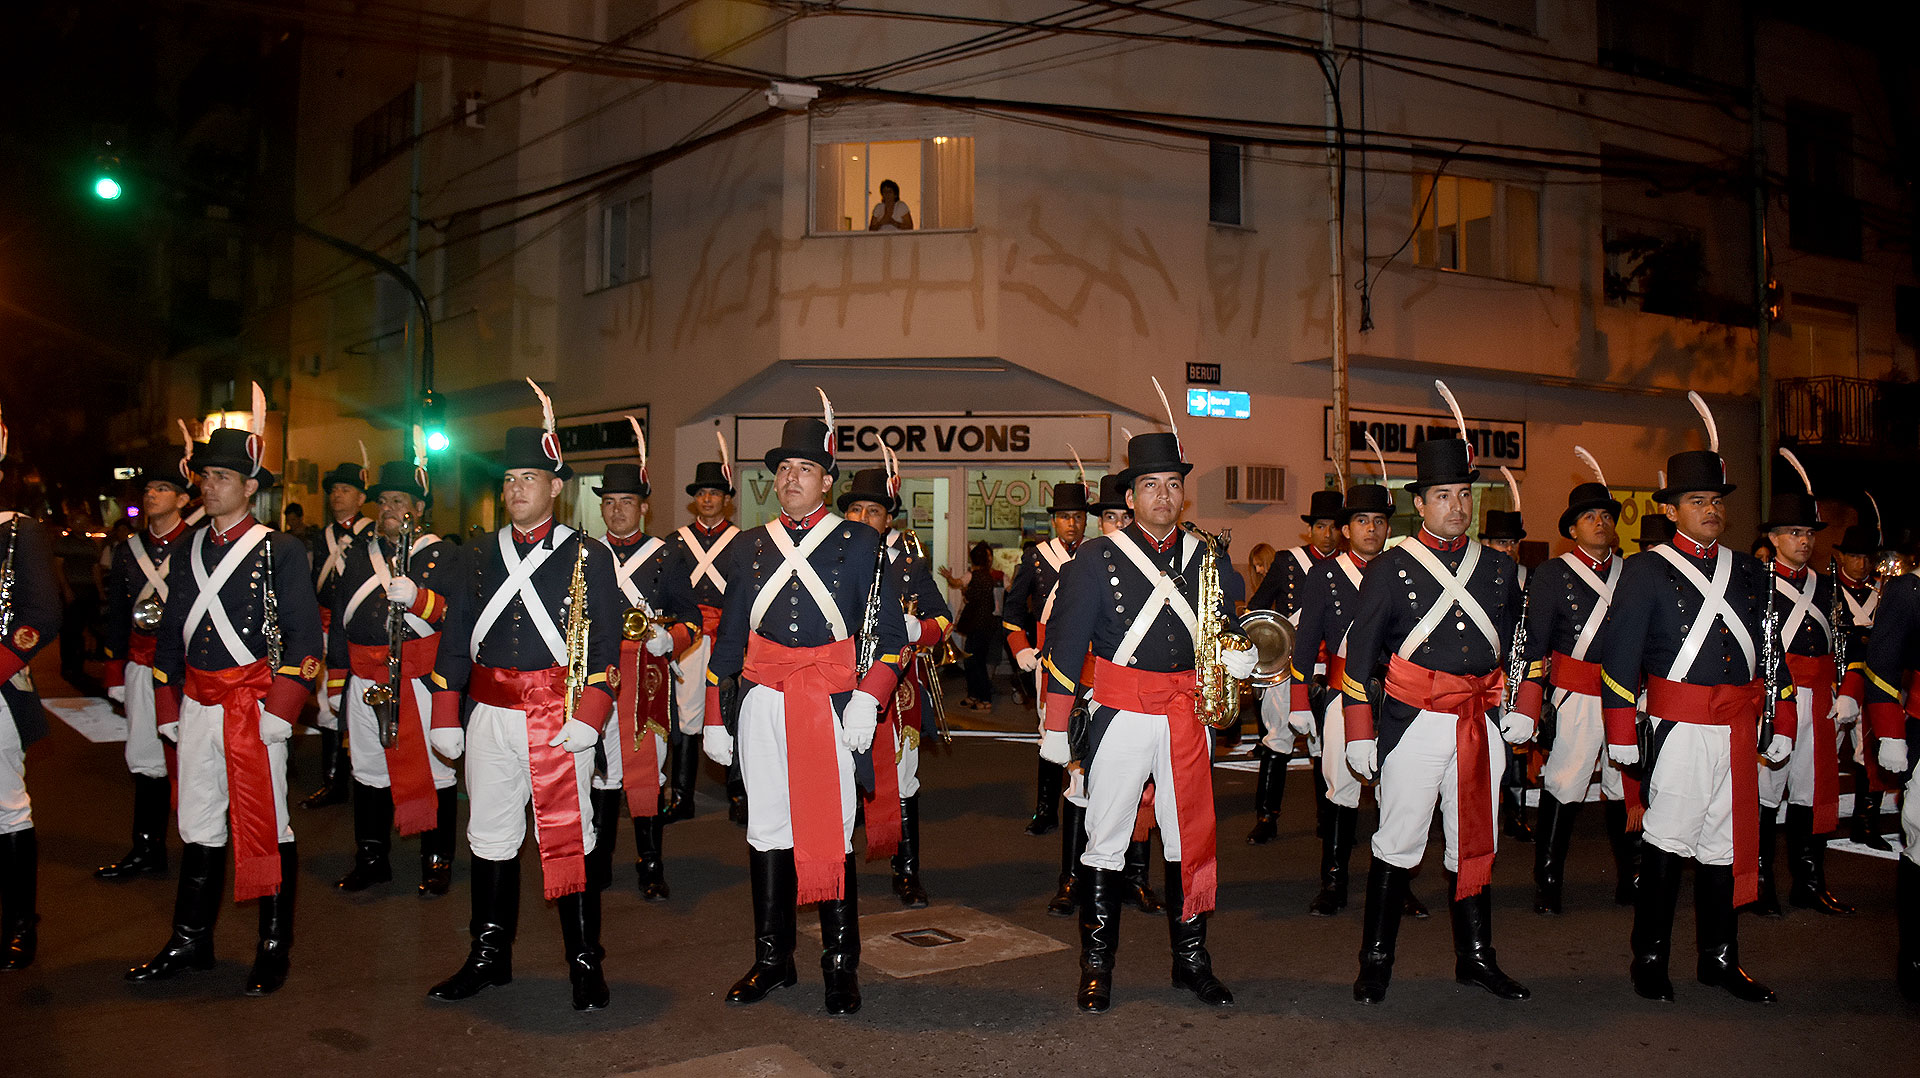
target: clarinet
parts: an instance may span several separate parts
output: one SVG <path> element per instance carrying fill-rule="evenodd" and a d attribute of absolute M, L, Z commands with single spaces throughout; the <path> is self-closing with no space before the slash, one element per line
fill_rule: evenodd
<path fill-rule="evenodd" d="M 878 631 L 883 577 L 887 567 L 887 546 L 883 536 L 877 546 L 876 559 L 858 633 L 859 638 L 856 659 L 856 676 L 863 679 L 878 658 L 880 643 Z"/>
<path fill-rule="evenodd" d="M 271 541 L 265 541 L 260 544 L 263 555 L 263 634 L 266 640 L 268 669 L 275 671 L 279 670 L 284 645 L 280 630 L 274 582 Z"/>
<path fill-rule="evenodd" d="M 1831 652 L 1835 667 L 1834 682 L 1834 693 L 1837 699 L 1848 668 L 1849 641 L 1853 628 L 1850 612 L 1846 605 L 1837 567 L 1837 558 L 1830 556 L 1828 574 L 1832 596 L 1830 601 L 1829 620 L 1831 639 Z"/>
<path fill-rule="evenodd" d="M 1524 655 L 1529 644 L 1528 617 L 1531 594 L 1531 587 L 1523 591 L 1523 602 L 1518 621 L 1511 635 L 1506 666 L 1506 680 L 1502 703 L 1502 715 L 1513 709 L 1522 683 L 1526 677 L 1528 665 Z"/>
<path fill-rule="evenodd" d="M 16 516 L 7 522 L 9 534 L 6 555 L 0 563 L 0 636 L 4 636 L 12 627 L 12 600 L 15 583 L 15 552 L 20 525 L 20 518 Z"/>
<path fill-rule="evenodd" d="M 1773 712 L 1782 687 L 1777 673 L 1776 650 L 1778 646 L 1778 617 L 1775 604 L 1777 592 L 1775 560 L 1766 562 L 1765 584 L 1766 592 L 1762 613 L 1761 661 L 1763 665 L 1763 681 L 1766 697 L 1759 720 L 1759 748 L 1763 753 L 1771 743 L 1774 731 Z"/>

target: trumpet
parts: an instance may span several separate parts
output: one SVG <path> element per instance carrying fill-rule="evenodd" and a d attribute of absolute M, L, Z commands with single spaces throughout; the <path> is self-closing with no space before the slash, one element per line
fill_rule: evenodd
<path fill-rule="evenodd" d="M 940 667 L 950 660 L 945 657 L 950 652 L 956 652 L 949 635 L 940 645 L 913 648 L 913 660 L 927 690 L 938 736 L 943 744 L 951 746 L 952 737 L 944 704 L 944 695 L 940 680 Z M 902 545 L 910 556 L 920 560 L 925 557 L 924 548 L 914 531 L 907 530 L 902 532 Z M 919 612 L 919 596 L 913 595 L 907 597 L 904 604 L 907 615 L 917 617 Z"/>
<path fill-rule="evenodd" d="M 1204 543 L 1196 606 L 1200 616 L 1194 649 L 1196 678 L 1195 713 L 1202 723 L 1216 729 L 1229 729 L 1239 722 L 1239 682 L 1226 673 L 1221 657 L 1224 651 L 1243 651 L 1253 646 L 1248 637 L 1217 614 L 1224 600 L 1219 577 L 1219 563 L 1228 545 L 1231 531 L 1211 535 L 1190 522 L 1181 522 L 1180 526 Z"/>
<path fill-rule="evenodd" d="M 657 617 L 644 606 L 632 606 L 623 611 L 621 629 L 623 638 L 629 641 L 644 641 L 651 633 L 652 629 L 658 621 Z"/>
<path fill-rule="evenodd" d="M 148 633 L 154 632 L 160 625 L 164 609 L 163 603 L 155 595 L 148 595 L 137 602 L 133 608 L 132 621 L 135 628 Z"/>

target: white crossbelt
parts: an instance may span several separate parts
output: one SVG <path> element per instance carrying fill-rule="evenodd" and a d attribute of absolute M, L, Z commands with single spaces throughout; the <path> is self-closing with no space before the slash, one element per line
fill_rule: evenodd
<path fill-rule="evenodd" d="M 349 528 L 345 539 L 336 539 L 336 528 L 328 527 L 323 534 L 328 550 L 328 555 L 324 561 L 317 582 L 317 587 L 324 586 L 332 575 L 344 572 L 346 556 L 353 542 L 366 527 L 371 525 L 370 518 L 356 516 L 355 523 Z"/>
<path fill-rule="evenodd" d="M 359 608 L 376 588 L 383 593 L 392 577 L 385 558 L 379 554 L 380 547 L 377 538 L 366 545 L 373 574 L 358 587 L 345 606 L 341 624 L 345 625 L 351 622 Z M 405 615 L 407 624 L 420 638 L 434 634 L 434 628 L 421 617 L 409 611 Z M 409 552 L 410 557 L 439 539 L 436 535 L 428 534 L 417 538 Z"/>
<path fill-rule="evenodd" d="M 532 575 L 574 532 L 566 526 L 554 523 L 548 542 L 536 546 L 526 559 L 521 559 L 511 538 L 511 526 L 499 530 L 498 543 L 507 574 L 506 579 L 489 599 L 476 622 L 470 641 L 470 653 L 476 659 L 483 639 L 516 595 L 520 598 L 531 622 L 546 644 L 556 665 L 567 666 L 567 650 L 563 637 L 533 584 Z"/>
<path fill-rule="evenodd" d="M 1351 558 L 1342 557 L 1337 560 L 1337 564 L 1356 591 L 1362 586 L 1362 573 L 1360 567 L 1353 564 Z"/>
<path fill-rule="evenodd" d="M 1852 624 L 1861 628 L 1872 628 L 1880 594 L 1877 590 L 1870 592 L 1868 599 L 1863 603 L 1856 601 L 1849 590 L 1836 581 L 1834 586 L 1840 590 L 1848 608 Z"/>
<path fill-rule="evenodd" d="M 1111 537 L 1115 545 L 1150 583 L 1153 588 L 1142 607 L 1135 613 L 1133 622 L 1124 636 L 1111 661 L 1117 665 L 1126 666 L 1131 662 L 1139 645 L 1157 620 L 1162 610 L 1171 609 L 1188 633 L 1190 640 L 1197 638 L 1197 617 L 1194 608 L 1177 586 L 1172 577 L 1153 563 L 1136 539 L 1124 532 L 1117 532 Z M 1185 566 L 1193 555 L 1199 544 L 1191 535 L 1181 535 L 1180 565 Z"/>
<path fill-rule="evenodd" d="M 1607 617 L 1617 584 L 1622 572 L 1622 559 L 1611 558 L 1607 577 L 1603 580 L 1575 553 L 1570 551 L 1562 556 L 1562 560 L 1576 576 L 1598 595 L 1597 603 L 1577 637 L 1570 657 L 1583 662 Z"/>
<path fill-rule="evenodd" d="M 199 591 L 183 623 L 183 641 L 189 645 L 203 618 L 209 619 L 236 664 L 244 667 L 258 659 L 243 643 L 219 597 L 220 591 L 238 568 L 267 537 L 271 530 L 256 521 L 231 547 L 215 571 L 209 575 L 203 566 L 202 558 L 207 532 L 204 528 L 195 534 L 193 548 L 189 560 Z M 271 589 L 274 585 L 269 558 L 268 572 L 261 586 Z"/>
<path fill-rule="evenodd" d="M 1699 654 L 1715 620 L 1725 624 L 1746 657 L 1750 676 L 1756 672 L 1755 645 L 1751 633 L 1725 599 L 1732 573 L 1732 553 L 1723 546 L 1719 549 L 1711 582 L 1673 546 L 1663 544 L 1653 549 L 1680 571 L 1702 597 L 1702 603 L 1691 628 L 1686 636 L 1666 677 L 1670 681 L 1683 681 Z"/>
<path fill-rule="evenodd" d="M 710 548 L 702 548 L 690 526 L 682 526 L 677 531 L 695 562 L 690 578 L 690 585 L 698 587 L 702 576 L 710 580 L 722 595 L 726 590 L 726 582 L 716 570 L 717 559 L 739 533 L 738 528 L 728 528 Z"/>
<path fill-rule="evenodd" d="M 1500 655 L 1503 647 L 1492 621 L 1477 599 L 1468 592 L 1468 585 L 1480 558 L 1481 545 L 1470 540 L 1465 543 L 1465 553 L 1458 573 L 1451 573 L 1428 547 L 1417 538 L 1399 545 L 1442 586 L 1441 594 L 1405 639 L 1396 653 L 1403 659 L 1410 658 L 1427 640 L 1456 604 L 1486 637 L 1494 653 Z"/>
<path fill-rule="evenodd" d="M 162 603 L 168 598 L 168 591 L 165 578 L 171 559 L 171 553 L 156 566 L 152 560 L 140 535 L 136 533 L 128 537 L 128 545 L 136 564 L 144 575 L 146 582 L 136 597 L 136 603 L 156 595 Z"/>
<path fill-rule="evenodd" d="M 1038 547 L 1039 552 L 1048 562 L 1054 571 L 1054 580 L 1045 599 L 1039 619 L 1040 625 L 1049 622 L 1059 589 L 1061 574 L 1065 565 L 1073 558 L 1073 554 L 1067 551 L 1056 537 Z"/>
<path fill-rule="evenodd" d="M 629 606 L 643 609 L 653 614 L 652 606 L 645 601 L 633 579 L 638 570 L 651 554 L 664 544 L 659 537 L 648 537 L 625 562 L 615 555 L 615 569 L 616 581 Z M 612 552 L 612 544 L 603 540 Z"/>
<path fill-rule="evenodd" d="M 1793 605 L 1783 623 L 1780 637 L 1783 648 L 1789 646 L 1808 617 L 1812 617 L 1830 643 L 1832 639 L 1831 627 L 1825 614 L 1814 603 L 1819 575 L 1809 568 L 1806 575 L 1805 589 L 1796 590 L 1789 581 L 1774 573 L 1775 585 L 1780 594 L 1787 596 Z"/>
<path fill-rule="evenodd" d="M 755 598 L 750 611 L 750 628 L 757 631 L 773 601 L 789 579 L 798 579 L 811 596 L 828 625 L 834 641 L 845 639 L 849 634 L 837 604 L 808 558 L 834 531 L 843 518 L 828 512 L 796 546 L 787 534 L 786 528 L 776 521 L 764 527 L 772 543 L 782 556 L 782 563 L 775 568 Z"/>

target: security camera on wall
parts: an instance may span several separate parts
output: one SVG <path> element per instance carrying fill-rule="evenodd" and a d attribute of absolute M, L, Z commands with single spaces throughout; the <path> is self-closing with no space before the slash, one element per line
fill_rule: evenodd
<path fill-rule="evenodd" d="M 789 111 L 804 112 L 819 95 L 819 87 L 799 83 L 772 81 L 765 94 L 769 106 Z"/>

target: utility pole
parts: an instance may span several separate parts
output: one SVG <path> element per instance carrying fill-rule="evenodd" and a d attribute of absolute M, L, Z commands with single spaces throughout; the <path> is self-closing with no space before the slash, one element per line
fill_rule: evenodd
<path fill-rule="evenodd" d="M 1749 49 L 1748 62 L 1750 126 L 1751 203 L 1754 286 L 1753 302 L 1756 343 L 1758 409 L 1759 501 L 1760 520 L 1770 520 L 1771 482 L 1774 441 L 1773 388 L 1770 366 L 1770 320 L 1768 306 L 1769 281 L 1767 227 L 1768 209 L 1763 104 L 1758 65 L 1759 19 L 1750 10 L 1747 17 Z"/>
<path fill-rule="evenodd" d="M 409 198 L 408 203 L 406 271 L 411 281 L 418 282 L 420 200 L 422 179 L 423 85 L 416 76 L 412 101 Z M 411 431 L 421 420 L 421 386 L 415 377 L 424 381 L 426 390 L 432 389 L 431 348 L 425 350 L 421 367 L 417 370 L 414 361 L 415 334 L 422 331 L 415 327 L 414 315 L 409 315 L 405 343 L 408 358 L 407 411 L 401 441 L 406 450 L 411 450 Z M 426 325 L 431 323 L 431 313 L 423 302 L 418 305 L 418 316 Z M 410 454 L 403 450 L 403 457 Z"/>
<path fill-rule="evenodd" d="M 1331 319 L 1331 367 L 1333 407 L 1330 452 L 1339 474 L 1350 474 L 1351 451 L 1348 422 L 1348 375 L 1346 278 L 1344 269 L 1343 200 L 1341 161 L 1344 153 L 1342 124 L 1337 93 L 1336 68 L 1333 63 L 1334 19 L 1331 0 L 1323 0 L 1323 33 L 1321 62 L 1326 83 L 1325 100 L 1325 118 L 1328 134 L 1328 182 L 1330 202 L 1328 228 L 1330 251 Z"/>

